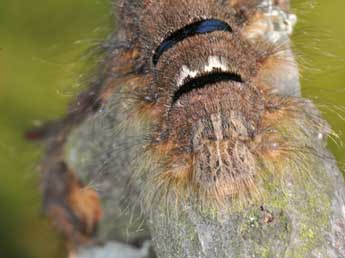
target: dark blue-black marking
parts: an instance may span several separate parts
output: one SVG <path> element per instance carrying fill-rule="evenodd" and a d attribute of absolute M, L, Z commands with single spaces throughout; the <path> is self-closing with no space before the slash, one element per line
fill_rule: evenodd
<path fill-rule="evenodd" d="M 220 20 L 214 19 L 209 19 L 207 20 L 199 21 L 188 25 L 174 32 L 164 40 L 161 44 L 156 50 L 153 56 L 152 61 L 154 65 L 156 65 L 161 55 L 166 51 L 171 48 L 178 43 L 189 37 L 194 36 L 198 34 L 204 34 L 213 32 L 217 31 L 221 31 L 232 32 L 232 28 L 226 23 Z"/>
<path fill-rule="evenodd" d="M 174 104 L 179 98 L 188 93 L 194 90 L 201 89 L 214 84 L 221 82 L 233 81 L 234 82 L 243 83 L 242 77 L 238 74 L 230 72 L 225 72 L 217 70 L 216 71 L 212 71 L 211 73 L 204 74 L 192 79 L 187 80 L 174 94 L 172 98 L 172 103 Z"/>

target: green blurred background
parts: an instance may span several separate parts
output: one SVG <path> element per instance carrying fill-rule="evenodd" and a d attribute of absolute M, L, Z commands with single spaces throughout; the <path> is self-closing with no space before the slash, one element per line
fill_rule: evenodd
<path fill-rule="evenodd" d="M 48 1 L 38 0 L 25 1 L 11 0 L 0 0 L 0 258 L 45 258 L 64 257 L 62 244 L 49 225 L 43 218 L 40 210 L 39 177 L 36 167 L 42 151 L 39 146 L 26 142 L 23 138 L 24 131 L 45 121 L 55 119 L 63 115 L 70 100 L 83 86 L 80 82 L 88 66 L 86 50 L 96 45 L 104 39 L 111 29 L 111 0 L 52 0 Z M 313 99 L 325 113 L 327 119 L 343 139 L 345 110 L 341 111 L 345 103 L 345 0 L 328 0 L 308 1 L 292 0 L 294 11 L 298 14 L 299 22 L 294 37 L 294 46 L 302 67 L 302 82 L 304 95 Z M 340 164 L 345 163 L 344 148 L 334 143 L 329 143 Z"/>

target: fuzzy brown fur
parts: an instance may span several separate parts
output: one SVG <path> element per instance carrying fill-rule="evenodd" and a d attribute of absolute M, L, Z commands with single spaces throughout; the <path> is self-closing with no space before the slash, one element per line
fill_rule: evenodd
<path fill-rule="evenodd" d="M 246 28 L 251 25 L 237 17 L 238 10 L 227 3 L 216 1 L 156 1 L 145 3 L 136 27 L 139 33 L 139 48 L 142 52 L 145 69 L 152 78 L 152 82 L 146 91 L 148 95 L 155 95 L 152 105 L 152 110 L 157 110 L 152 120 L 155 125 L 154 141 L 146 147 L 152 150 L 158 163 L 164 162 L 162 171 L 154 173 L 158 185 L 162 184 L 159 180 L 166 181 L 167 187 L 191 188 L 201 195 L 221 202 L 234 196 L 243 195 L 251 196 L 259 192 L 260 170 L 258 159 L 262 145 L 269 146 L 263 136 L 268 129 L 264 123 L 271 112 L 270 105 L 277 106 L 277 110 L 282 109 L 280 96 L 273 97 L 278 103 L 271 103 L 270 95 L 275 91 L 274 75 L 268 74 L 266 70 L 273 71 L 272 66 L 279 65 L 283 70 L 276 70 L 277 78 L 289 71 L 293 65 L 288 58 L 281 57 L 281 53 L 288 49 L 288 42 L 282 41 L 274 45 L 263 37 L 252 41 L 247 38 Z M 242 83 L 226 82 L 211 85 L 199 90 L 193 90 L 173 104 L 172 98 L 179 88 L 179 76 L 185 68 L 189 71 L 203 71 L 213 57 L 219 57 L 219 61 L 227 65 L 227 71 L 239 75 Z M 156 66 L 152 66 L 152 54 L 160 43 L 173 32 L 197 20 L 219 19 L 230 25 L 232 32 L 216 32 L 194 36 L 185 39 L 163 53 Z M 259 9 L 251 9 L 258 19 L 263 15 Z M 253 5 L 253 0 L 241 5 L 242 9 Z M 269 151 L 266 146 L 266 155 L 271 155 Z M 279 134 L 274 141 L 279 142 Z M 187 77 L 183 83 L 191 79 Z"/>

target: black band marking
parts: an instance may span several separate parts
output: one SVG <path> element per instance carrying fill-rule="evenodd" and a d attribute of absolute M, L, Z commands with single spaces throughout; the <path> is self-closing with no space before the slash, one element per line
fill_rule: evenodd
<path fill-rule="evenodd" d="M 183 95 L 188 93 L 196 89 L 200 89 L 203 88 L 208 85 L 217 83 L 218 82 L 229 81 L 233 81 L 243 83 L 241 76 L 235 73 L 218 71 L 214 71 L 216 72 L 209 73 L 189 80 L 180 87 L 174 94 L 172 101 L 173 104 Z"/>
<path fill-rule="evenodd" d="M 232 28 L 226 23 L 220 20 L 214 19 L 205 20 L 196 22 L 188 25 L 174 32 L 167 38 L 162 42 L 160 46 L 156 49 L 152 59 L 153 64 L 156 65 L 161 55 L 166 51 L 171 48 L 179 42 L 189 37 L 194 36 L 198 34 L 204 34 L 213 32 L 218 31 L 223 31 L 232 32 Z"/>

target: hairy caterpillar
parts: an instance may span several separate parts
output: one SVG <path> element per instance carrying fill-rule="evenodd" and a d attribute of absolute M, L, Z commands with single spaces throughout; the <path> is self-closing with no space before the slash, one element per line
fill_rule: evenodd
<path fill-rule="evenodd" d="M 104 208 L 114 204 L 127 179 L 131 182 L 128 200 L 138 200 L 149 224 L 159 257 L 246 257 L 257 255 L 266 247 L 269 257 L 312 257 L 311 253 L 319 253 L 318 257 L 336 257 L 329 254 L 339 252 L 343 246 L 333 247 L 345 237 L 336 235 L 327 248 L 319 244 L 329 238 L 329 223 L 317 224 L 313 216 L 320 217 L 324 221 L 329 217 L 335 220 L 344 218 L 339 196 L 344 196 L 343 187 L 339 187 L 339 193 L 333 194 L 334 185 L 344 183 L 340 180 L 335 182 L 327 176 L 325 162 L 332 162 L 332 157 L 324 150 L 325 140 L 331 131 L 311 102 L 300 96 L 297 66 L 291 51 L 288 37 L 297 18 L 288 13 L 288 1 L 214 1 L 184 0 L 180 1 L 123 1 L 119 3 L 120 10 L 119 31 L 113 39 L 98 83 L 78 98 L 77 104 L 66 119 L 45 132 L 51 135 L 47 157 L 43 165 L 45 202 L 48 212 L 55 217 L 66 236 L 75 244 L 88 243 L 100 219 L 99 197 L 94 193 L 97 189 Z M 181 232 L 190 230 L 183 216 L 194 218 L 203 229 L 192 230 L 207 247 L 193 248 L 193 243 L 183 245 Z M 274 229 L 263 234 L 264 244 L 245 226 L 255 217 L 263 225 L 271 223 L 273 217 L 277 228 L 285 228 L 280 236 Z M 100 240 L 122 238 L 112 232 L 115 227 L 109 227 L 116 211 L 105 208 Z M 218 240 L 203 239 L 202 233 L 207 233 Z M 314 236 L 306 239 L 304 229 Z M 292 231 L 295 239 L 288 241 Z M 167 232 L 173 232 L 170 240 Z M 228 227 L 234 223 L 238 228 Z"/>

